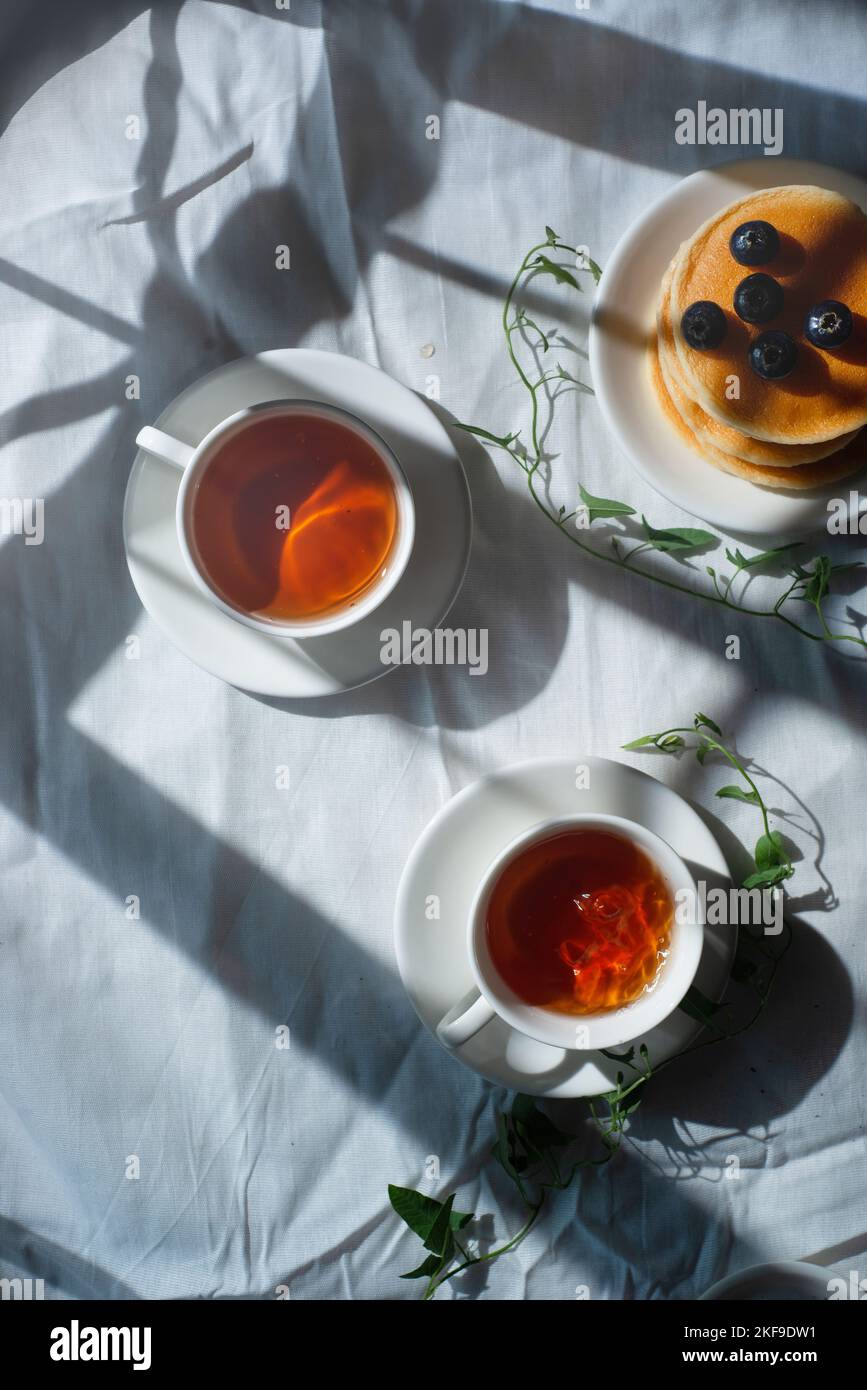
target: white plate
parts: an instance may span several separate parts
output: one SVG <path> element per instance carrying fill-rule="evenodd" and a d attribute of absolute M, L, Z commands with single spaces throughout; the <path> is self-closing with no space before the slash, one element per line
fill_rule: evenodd
<path fill-rule="evenodd" d="M 322 696 L 362 685 L 393 669 L 380 663 L 381 630 L 409 620 L 416 626 L 433 629 L 440 623 L 456 598 L 466 572 L 472 537 L 471 502 L 461 461 L 445 428 L 423 399 L 378 369 L 342 355 L 306 349 L 277 349 L 232 362 L 207 375 L 176 398 L 153 424 L 195 446 L 215 424 L 241 408 L 272 399 L 310 398 L 339 405 L 368 422 L 388 443 L 401 462 L 414 494 L 417 532 L 412 557 L 398 586 L 373 613 L 349 630 L 297 641 L 248 629 L 211 605 L 192 581 L 178 546 L 174 516 L 179 477 L 177 470 L 140 450 L 136 456 L 126 493 L 123 528 L 128 568 L 144 607 L 178 648 L 199 666 L 232 685 L 267 696 L 287 698 Z"/>
<path fill-rule="evenodd" d="M 490 775 L 462 790 L 435 815 L 410 853 L 398 890 L 395 915 L 395 945 L 399 972 L 420 1019 L 433 1034 L 440 1019 L 474 984 L 466 944 L 468 912 L 481 876 L 496 854 L 514 837 L 542 819 L 578 812 L 608 813 L 628 818 L 655 830 L 686 862 L 696 880 L 704 879 L 710 887 L 729 887 L 729 872 L 722 851 L 696 811 L 674 791 L 634 768 L 593 756 L 533 761 Z M 491 1081 L 525 1093 L 562 1098 L 592 1095 L 612 1089 L 620 1066 L 600 1053 L 568 1051 L 530 1040 L 496 1018 L 452 1056 Z M 694 984 L 708 997 L 718 1002 L 725 989 L 737 941 L 736 926 L 705 927 L 705 945 Z M 661 1062 L 687 1046 L 701 1029 L 679 1008 L 667 1020 L 635 1043 L 646 1042 L 652 1064 Z M 576 789 L 576 767 L 589 768 L 589 788 Z M 425 910 L 432 896 L 439 899 L 439 919 L 430 920 Z"/>
<path fill-rule="evenodd" d="M 639 474 L 668 500 L 722 531 L 757 541 L 788 539 L 827 527 L 827 498 L 846 497 L 864 483 L 867 470 L 822 489 L 799 495 L 761 488 L 719 470 L 690 449 L 666 419 L 650 380 L 646 343 L 654 330 L 656 304 L 663 275 L 678 246 L 713 214 L 756 189 L 797 183 L 818 185 L 847 196 L 867 211 L 867 182 L 855 176 L 821 164 L 795 160 L 761 157 L 697 172 L 679 182 L 647 209 L 623 236 L 608 261 L 595 297 L 589 344 L 592 383 L 606 422 Z"/>
<path fill-rule="evenodd" d="M 701 1295 L 702 1301 L 827 1301 L 829 1297 L 829 1280 L 835 1276 L 821 1266 L 799 1261 L 787 1261 L 755 1265 L 739 1271 L 718 1282 Z"/>

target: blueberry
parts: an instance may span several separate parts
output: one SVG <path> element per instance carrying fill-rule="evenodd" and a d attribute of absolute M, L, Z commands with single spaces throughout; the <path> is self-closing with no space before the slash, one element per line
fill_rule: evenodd
<path fill-rule="evenodd" d="M 845 304 L 834 300 L 825 300 L 813 306 L 807 314 L 804 325 L 804 333 L 808 340 L 817 347 L 831 349 L 841 346 L 851 335 L 853 326 L 852 313 Z"/>
<path fill-rule="evenodd" d="M 782 286 L 770 276 L 763 273 L 755 273 L 746 277 L 736 288 L 733 302 L 735 311 L 743 321 L 753 324 L 762 324 L 768 322 L 778 314 L 782 308 L 784 296 Z"/>
<path fill-rule="evenodd" d="M 721 308 L 713 301 L 697 301 L 688 307 L 681 318 L 681 331 L 687 343 L 692 347 L 699 350 L 715 349 L 722 341 L 726 331 L 726 318 Z"/>
<path fill-rule="evenodd" d="M 730 250 L 735 260 L 742 265 L 762 265 L 774 259 L 779 254 L 779 237 L 777 231 L 770 223 L 760 220 L 753 220 L 740 225 L 733 233 L 730 239 Z"/>
<path fill-rule="evenodd" d="M 778 380 L 788 375 L 794 368 L 797 358 L 797 346 L 789 334 L 778 330 L 770 330 L 758 336 L 752 343 L 748 354 L 750 366 L 762 378 L 768 380 Z"/>

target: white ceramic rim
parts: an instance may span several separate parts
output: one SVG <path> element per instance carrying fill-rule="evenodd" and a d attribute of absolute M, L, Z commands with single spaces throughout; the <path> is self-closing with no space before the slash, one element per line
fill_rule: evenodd
<path fill-rule="evenodd" d="M 804 1290 L 809 1288 L 817 1290 L 823 1285 L 825 1301 L 829 1298 L 829 1284 L 835 1276 L 833 1270 L 805 1261 L 776 1261 L 749 1266 L 733 1273 L 716 1282 L 699 1297 L 699 1301 L 758 1301 L 742 1294 L 738 1299 L 738 1291 L 753 1289 L 773 1285 L 778 1287 L 780 1283 L 797 1284 Z"/>
<path fill-rule="evenodd" d="M 397 457 L 382 437 L 361 419 L 343 408 L 324 402 L 307 399 L 286 398 L 262 402 L 241 409 L 213 427 L 194 450 L 181 478 L 176 505 L 176 531 L 183 559 L 197 587 L 221 611 L 244 625 L 273 636 L 297 639 L 328 634 L 350 627 L 368 615 L 391 593 L 404 573 L 412 551 L 415 533 L 415 516 L 411 487 Z M 361 599 L 327 618 L 296 622 L 278 621 L 258 617 L 230 604 L 212 586 L 190 540 L 193 489 L 220 447 L 234 434 L 240 433 L 251 417 L 265 414 L 282 415 L 304 414 L 334 420 L 362 437 L 375 451 L 387 469 L 394 485 L 398 512 L 398 533 L 385 575 L 372 585 Z"/>
<path fill-rule="evenodd" d="M 467 947 L 478 990 L 498 1016 L 517 1031 L 544 1043 L 574 1051 L 591 1051 L 626 1044 L 662 1022 L 678 1006 L 696 975 L 703 947 L 703 921 L 696 883 L 685 862 L 667 842 L 643 825 L 612 814 L 577 814 L 540 821 L 515 837 L 491 862 L 481 881 L 469 913 Z M 672 920 L 671 950 L 653 989 L 620 1010 L 601 1014 L 563 1015 L 524 1003 L 502 980 L 491 961 L 485 942 L 485 918 L 490 895 L 504 868 L 528 845 L 569 829 L 606 830 L 622 836 L 647 853 L 662 874 L 673 896 L 680 890 L 690 890 L 693 908 L 686 921 Z M 577 1030 L 584 1026 L 589 1035 L 585 1044 L 576 1042 Z"/>

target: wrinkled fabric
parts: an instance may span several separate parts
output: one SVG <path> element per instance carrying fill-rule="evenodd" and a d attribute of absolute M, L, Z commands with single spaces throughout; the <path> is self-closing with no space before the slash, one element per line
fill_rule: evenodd
<path fill-rule="evenodd" d="M 432 814 L 485 771 L 537 755 L 619 755 L 623 741 L 708 711 L 775 780 L 766 784 L 800 855 L 792 891 L 795 941 L 763 1020 L 745 1037 L 673 1067 L 655 1081 L 617 1160 L 556 1199 L 517 1253 L 450 1286 L 445 1298 L 690 1298 L 740 1265 L 825 1251 L 866 1233 L 863 792 L 865 670 L 779 628 L 750 623 L 589 566 L 537 514 L 512 463 L 466 444 L 477 533 L 452 625 L 490 629 L 490 672 L 482 679 L 456 667 L 400 669 L 368 687 L 317 703 L 265 702 L 225 686 L 190 664 L 142 610 L 124 566 L 120 516 L 137 433 L 182 389 L 224 361 L 270 347 L 303 345 L 354 354 L 424 393 L 435 375 L 445 409 L 501 433 L 521 425 L 523 405 L 503 353 L 498 314 L 513 269 L 548 224 L 602 261 L 646 204 L 692 170 L 739 152 L 677 145 L 673 113 L 696 102 L 785 108 L 785 151 L 859 169 L 866 136 L 867 27 L 856 2 L 748 7 L 728 0 L 709 5 L 431 0 L 156 4 L 109 2 L 2 6 L 0 173 L 0 464 L 4 497 L 45 498 L 44 544 L 0 536 L 3 745 L 0 761 L 0 1056 L 0 1275 L 45 1278 L 49 1297 L 379 1299 L 417 1297 L 397 1275 L 418 1263 L 417 1247 L 388 1207 L 388 1182 L 460 1193 L 459 1207 L 488 1214 L 486 1234 L 513 1234 L 522 1206 L 489 1160 L 496 1112 L 509 1098 L 448 1058 L 420 1025 L 397 976 L 391 936 L 394 896 L 405 857 Z M 686 520 L 634 475 L 587 394 L 564 397 L 551 443 L 557 499 L 572 505 L 579 477 L 596 494 L 625 498 L 663 525 Z M 708 810 L 727 852 L 756 836 L 754 811 L 712 799 L 721 776 L 688 761 L 655 761 L 652 771 Z M 535 316 L 567 312 L 573 363 L 584 378 L 589 301 L 550 286 Z M 725 659 L 729 633 L 741 634 L 741 660 Z M 286 244 L 293 269 L 275 270 L 276 247 Z"/>

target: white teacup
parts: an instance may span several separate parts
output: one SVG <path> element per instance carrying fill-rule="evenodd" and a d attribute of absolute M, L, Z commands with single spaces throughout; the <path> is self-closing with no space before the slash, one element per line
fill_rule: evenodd
<path fill-rule="evenodd" d="M 496 1016 L 528 1037 L 557 1047 L 581 1052 L 627 1044 L 661 1023 L 679 1004 L 695 977 L 703 947 L 703 922 L 696 884 L 686 864 L 666 842 L 648 828 L 614 815 L 575 815 L 541 822 L 516 837 L 491 863 L 479 886 L 469 913 L 467 947 L 477 988 L 447 1012 L 437 1027 L 437 1035 L 448 1048 L 458 1048 Z M 530 845 L 560 832 L 576 829 L 605 831 L 619 835 L 646 853 L 661 874 L 678 909 L 672 920 L 669 953 L 651 987 L 623 1008 L 595 1014 L 565 1014 L 525 1003 L 507 986 L 494 965 L 487 946 L 485 926 L 490 897 L 505 867 Z"/>
<path fill-rule="evenodd" d="M 364 422 L 341 408 L 321 402 L 294 399 L 269 401 L 241 409 L 215 426 L 195 448 L 149 425 L 140 430 L 136 441 L 139 447 L 182 471 L 176 506 L 176 528 L 181 554 L 197 587 L 214 605 L 236 621 L 275 637 L 300 638 L 325 635 L 354 625 L 378 607 L 398 583 L 409 561 L 414 541 L 415 517 L 411 488 L 398 459 L 382 438 Z M 388 472 L 394 486 L 397 508 L 397 535 L 385 569 L 356 602 L 329 615 L 302 620 L 274 620 L 235 607 L 214 589 L 198 557 L 192 526 L 192 506 L 197 485 L 217 453 L 234 434 L 241 433 L 254 417 L 257 421 L 266 416 L 310 415 L 335 421 L 363 438 L 375 451 Z"/>

